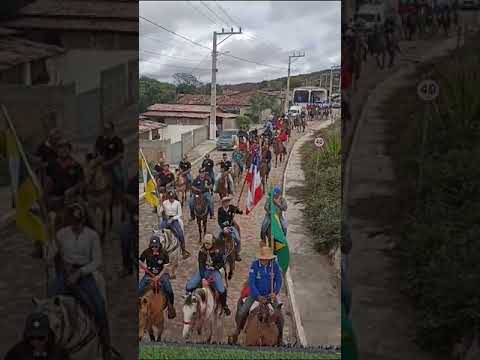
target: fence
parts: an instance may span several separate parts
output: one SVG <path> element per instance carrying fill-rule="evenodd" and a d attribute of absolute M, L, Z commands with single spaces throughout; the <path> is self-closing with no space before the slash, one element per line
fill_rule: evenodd
<path fill-rule="evenodd" d="M 147 160 L 155 162 L 166 161 L 173 164 L 176 164 L 180 162 L 183 156 L 194 148 L 208 139 L 209 131 L 208 126 L 204 126 L 181 134 L 181 141 L 173 142 L 172 144 L 171 139 L 165 140 L 152 140 L 140 139 L 140 146 L 142 149 Z"/>

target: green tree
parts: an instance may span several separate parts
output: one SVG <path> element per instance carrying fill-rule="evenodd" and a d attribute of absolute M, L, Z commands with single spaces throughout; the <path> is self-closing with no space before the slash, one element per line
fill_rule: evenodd
<path fill-rule="evenodd" d="M 240 129 L 249 130 L 252 121 L 249 117 L 245 115 L 241 115 L 236 118 L 237 124 Z"/>
<path fill-rule="evenodd" d="M 141 77 L 139 81 L 139 102 L 140 112 L 145 112 L 148 107 L 156 103 L 174 103 L 176 94 L 175 93 L 175 86 L 172 84 L 161 82 L 151 78 L 145 77 Z"/>
<path fill-rule="evenodd" d="M 267 109 L 271 109 L 275 107 L 275 102 L 274 98 L 264 95 L 255 95 L 250 98 L 249 103 L 249 108 L 248 115 L 254 123 L 260 122 L 261 113 Z"/>
<path fill-rule="evenodd" d="M 200 93 L 203 85 L 193 74 L 187 73 L 175 73 L 173 76 L 176 87 L 176 92 L 179 94 L 196 94 Z"/>

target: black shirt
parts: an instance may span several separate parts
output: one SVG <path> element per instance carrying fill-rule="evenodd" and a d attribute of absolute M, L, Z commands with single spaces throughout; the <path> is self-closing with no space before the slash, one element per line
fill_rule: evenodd
<path fill-rule="evenodd" d="M 119 154 L 124 153 L 124 146 L 123 142 L 119 137 L 115 136 L 109 139 L 108 139 L 103 136 L 98 136 L 95 147 L 98 154 L 102 155 L 107 162 Z"/>
<path fill-rule="evenodd" d="M 227 210 L 225 210 L 223 206 L 218 209 L 218 222 L 219 226 L 223 229 L 226 226 L 232 226 L 233 224 L 233 219 L 235 214 L 243 214 L 243 211 L 242 211 L 237 207 L 233 205 L 229 205 Z"/>
<path fill-rule="evenodd" d="M 58 159 L 54 162 L 49 165 L 47 169 L 47 176 L 49 176 L 53 183 L 53 189 L 52 193 L 56 196 L 63 196 L 65 191 L 75 185 L 84 180 L 84 175 L 82 167 L 72 158 L 70 157 L 65 160 Z"/>
<path fill-rule="evenodd" d="M 61 349 L 55 345 L 47 345 L 48 350 L 45 356 L 34 356 L 33 348 L 27 341 L 22 341 L 17 344 L 9 351 L 5 357 L 5 360 L 68 360 L 69 358 L 67 352 Z"/>
<path fill-rule="evenodd" d="M 179 163 L 179 167 L 182 172 L 185 172 L 191 169 L 191 167 L 192 167 L 190 162 L 188 161 L 183 161 L 183 160 Z"/>
<path fill-rule="evenodd" d="M 203 246 L 199 252 L 198 258 L 200 275 L 203 277 L 205 270 L 217 270 L 221 269 L 224 265 L 224 255 L 223 251 L 217 248 L 213 248 L 207 251 Z"/>
<path fill-rule="evenodd" d="M 148 248 L 142 253 L 140 257 L 140 261 L 146 263 L 148 270 L 155 276 L 161 273 L 165 265 L 169 263 L 169 258 L 168 254 L 164 251 L 160 251 L 158 254 L 154 254 L 152 249 Z"/>
<path fill-rule="evenodd" d="M 224 161 L 222 160 L 220 164 L 221 168 L 225 171 L 226 171 L 230 170 L 232 166 L 232 162 L 229 160 Z"/>
<path fill-rule="evenodd" d="M 209 177 L 206 177 L 202 180 L 200 177 L 200 176 L 193 180 L 192 187 L 193 187 L 197 189 L 202 193 L 208 192 L 209 190 L 209 188 L 212 184 L 212 182 Z"/>
<path fill-rule="evenodd" d="M 45 143 L 42 143 L 38 148 L 35 154 L 41 158 L 43 162 L 45 162 L 49 164 L 53 162 L 57 159 L 57 151 L 53 148 Z"/>
<path fill-rule="evenodd" d="M 212 159 L 204 159 L 204 161 L 202 163 L 202 168 L 203 168 L 208 172 L 210 172 L 214 167 L 214 163 Z"/>
<path fill-rule="evenodd" d="M 166 175 L 164 172 L 162 172 L 157 175 L 159 186 L 165 187 L 168 184 L 174 182 L 175 178 L 173 173 L 172 172 L 168 172 Z"/>

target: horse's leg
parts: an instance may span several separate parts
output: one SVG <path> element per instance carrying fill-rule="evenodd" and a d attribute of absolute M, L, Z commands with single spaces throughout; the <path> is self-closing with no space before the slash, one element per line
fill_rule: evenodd
<path fill-rule="evenodd" d="M 199 232 L 199 244 L 201 244 L 202 240 L 202 227 L 201 220 L 197 215 L 196 219 L 197 217 L 197 224 Z"/>

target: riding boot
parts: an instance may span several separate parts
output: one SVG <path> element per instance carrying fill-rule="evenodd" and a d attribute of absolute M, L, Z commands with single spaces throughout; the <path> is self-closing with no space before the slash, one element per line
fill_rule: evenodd
<path fill-rule="evenodd" d="M 174 294 L 172 293 L 166 293 L 167 297 L 167 314 L 169 319 L 173 319 L 176 317 L 176 313 L 174 305 Z"/>
<path fill-rule="evenodd" d="M 190 252 L 189 252 L 185 249 L 184 245 L 181 245 L 181 253 L 182 257 L 184 260 L 191 256 Z"/>
<path fill-rule="evenodd" d="M 226 316 L 230 316 L 231 312 L 228 306 L 227 301 L 227 290 L 225 289 L 224 293 L 221 293 L 220 296 L 220 301 L 223 309 Z"/>

